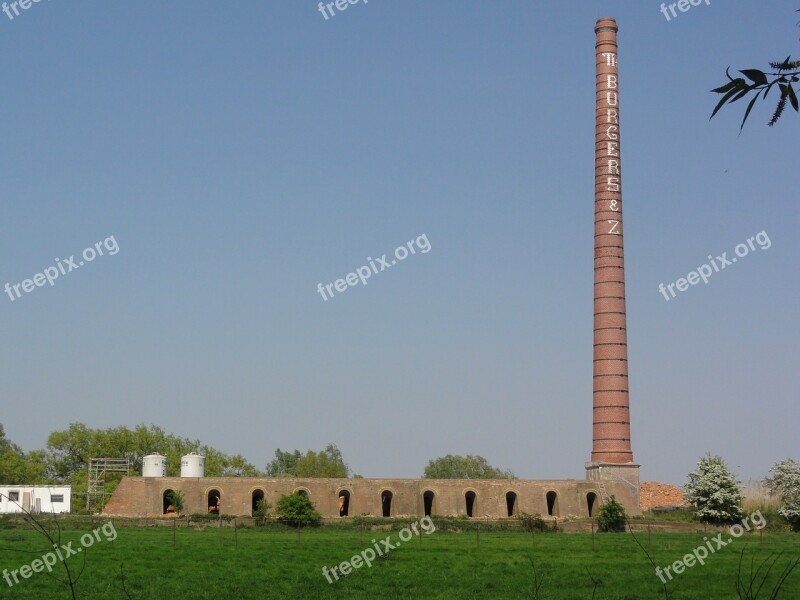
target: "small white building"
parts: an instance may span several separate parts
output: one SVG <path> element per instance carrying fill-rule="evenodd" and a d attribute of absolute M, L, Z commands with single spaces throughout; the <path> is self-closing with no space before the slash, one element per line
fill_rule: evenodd
<path fill-rule="evenodd" d="M 0 514 L 21 513 L 25 511 L 32 513 L 70 513 L 71 501 L 71 486 L 36 486 L 14 485 L 2 485 L 0 489 Z"/>

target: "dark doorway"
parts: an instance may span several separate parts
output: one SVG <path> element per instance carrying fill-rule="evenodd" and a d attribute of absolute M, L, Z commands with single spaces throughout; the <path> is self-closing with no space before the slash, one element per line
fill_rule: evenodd
<path fill-rule="evenodd" d="M 251 515 L 254 515 L 258 509 L 258 505 L 260 501 L 265 501 L 265 494 L 263 490 L 257 489 L 252 492 L 251 503 Z"/>
<path fill-rule="evenodd" d="M 208 513 L 219 513 L 221 509 L 221 494 L 219 490 L 213 489 L 208 492 L 207 500 L 208 498 Z"/>
<path fill-rule="evenodd" d="M 435 506 L 435 496 L 434 492 L 429 490 L 429 491 L 424 492 L 423 496 L 424 508 L 424 516 L 432 516 Z"/>
<path fill-rule="evenodd" d="M 514 492 L 507 492 L 506 496 L 507 512 L 507 516 L 510 517 L 517 515 L 517 494 Z"/>
<path fill-rule="evenodd" d="M 596 503 L 597 495 L 593 492 L 589 492 L 587 495 L 587 505 L 589 517 L 592 517 Z"/>
<path fill-rule="evenodd" d="M 176 512 L 173 507 L 171 503 L 171 495 L 173 494 L 173 490 L 169 489 L 164 491 L 163 496 L 163 514 L 173 514 Z"/>
<path fill-rule="evenodd" d="M 558 502 L 557 493 L 554 491 L 549 491 L 546 496 L 547 504 L 547 512 L 549 516 L 558 516 Z"/>
<path fill-rule="evenodd" d="M 384 517 L 391 517 L 391 508 L 393 495 L 391 491 L 386 490 L 381 493 L 382 515 Z"/>
<path fill-rule="evenodd" d="M 465 495 L 466 511 L 468 517 L 473 518 L 477 502 L 475 501 L 477 500 L 475 492 L 471 491 L 467 491 Z"/>
<path fill-rule="evenodd" d="M 349 515 L 350 499 L 350 492 L 347 490 L 341 490 L 339 493 L 339 517 L 346 517 Z"/>

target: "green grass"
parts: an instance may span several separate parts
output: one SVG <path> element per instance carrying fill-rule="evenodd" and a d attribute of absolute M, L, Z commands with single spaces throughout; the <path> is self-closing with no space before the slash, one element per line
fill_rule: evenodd
<path fill-rule="evenodd" d="M 592 599 L 592 577 L 602 581 L 596 592 L 597 600 L 663 599 L 661 585 L 645 555 L 629 534 L 598 534 L 593 548 L 591 534 L 532 534 L 519 531 L 480 533 L 479 547 L 476 532 L 439 531 L 410 540 L 368 568 L 364 566 L 330 585 L 322 574 L 322 567 L 341 563 L 371 545 L 371 540 L 391 536 L 392 544 L 398 540 L 397 532 L 381 531 L 364 532 L 332 528 L 304 529 L 300 534 L 280 529 L 239 529 L 237 546 L 232 528 L 178 528 L 175 548 L 170 527 L 117 527 L 117 540 L 97 542 L 89 550 L 68 559 L 72 569 L 79 570 L 85 559 L 85 569 L 77 586 L 79 599 L 124 598 L 119 569 L 124 568 L 126 587 L 132 599 L 240 600 L 272 598 L 484 598 L 533 598 L 533 559 L 538 577 L 543 578 L 540 599 Z M 736 598 L 734 587 L 740 551 L 758 561 L 775 552 L 786 552 L 783 559 L 800 554 L 800 536 L 766 532 L 760 545 L 758 535 L 746 535 L 708 557 L 706 565 L 689 568 L 670 583 L 670 597 L 676 600 L 707 600 Z M 0 569 L 16 569 L 49 551 L 45 540 L 30 530 L 0 530 Z M 659 566 L 669 565 L 703 543 L 703 534 L 653 534 L 650 546 L 646 532 L 637 535 Z M 67 589 L 46 574 L 35 574 L 11 588 L 0 578 L 0 598 L 48 600 L 71 597 Z M 800 570 L 791 577 L 779 597 L 788 600 L 800 599 Z M 88 525 L 81 531 L 65 531 L 63 541 L 74 540 L 77 549 L 80 534 L 91 529 Z M 54 573 L 63 578 L 62 567 Z"/>

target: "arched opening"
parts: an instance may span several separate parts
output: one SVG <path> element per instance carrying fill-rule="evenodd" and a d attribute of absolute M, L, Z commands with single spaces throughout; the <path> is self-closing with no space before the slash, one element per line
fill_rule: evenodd
<path fill-rule="evenodd" d="M 477 501 L 476 493 L 473 491 L 469 491 L 465 493 L 465 500 L 467 517 L 472 518 L 476 509 Z"/>
<path fill-rule="evenodd" d="M 392 492 L 388 490 L 384 490 L 381 494 L 382 516 L 385 517 L 392 517 L 391 513 L 392 501 L 393 496 Z"/>
<path fill-rule="evenodd" d="M 587 505 L 589 517 L 593 516 L 594 509 L 596 504 L 597 496 L 594 492 L 589 492 L 587 495 Z"/>
<path fill-rule="evenodd" d="M 512 517 L 518 515 L 517 502 L 517 493 L 510 491 L 506 493 L 507 517 Z"/>
<path fill-rule="evenodd" d="M 550 491 L 546 493 L 547 508 L 547 512 L 548 516 L 559 516 L 558 505 L 558 499 L 556 491 Z"/>
<path fill-rule="evenodd" d="M 433 512 L 435 508 L 435 493 L 429 490 L 424 492 L 423 496 L 424 512 L 424 516 L 432 516 Z"/>
<path fill-rule="evenodd" d="M 208 510 L 209 513 L 219 513 L 221 509 L 221 493 L 219 490 L 213 489 L 208 492 L 207 498 Z"/>
<path fill-rule="evenodd" d="M 302 488 L 297 488 L 293 493 L 304 496 L 309 497 L 309 493 L 306 489 Z"/>
<path fill-rule="evenodd" d="M 174 490 L 168 489 L 163 492 L 163 514 L 173 514 L 176 512 L 173 507 L 171 503 L 171 496 Z"/>
<path fill-rule="evenodd" d="M 338 497 L 339 505 L 339 517 L 346 517 L 349 515 L 350 501 L 350 492 L 347 490 L 341 490 Z"/>
<path fill-rule="evenodd" d="M 260 489 L 257 489 L 252 492 L 251 497 L 251 515 L 255 515 L 255 514 L 259 507 L 259 503 L 265 500 L 265 495 L 264 491 Z"/>

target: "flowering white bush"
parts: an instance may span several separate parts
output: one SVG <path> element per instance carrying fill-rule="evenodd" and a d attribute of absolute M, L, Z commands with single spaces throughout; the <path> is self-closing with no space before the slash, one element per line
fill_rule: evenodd
<path fill-rule="evenodd" d="M 696 470 L 688 475 L 688 481 L 684 487 L 687 500 L 695 506 L 695 512 L 701 521 L 713 523 L 732 523 L 741 519 L 743 515 L 741 504 L 743 497 L 741 489 L 741 483 L 727 466 L 722 458 L 717 456 L 713 457 L 709 454 L 699 460 Z"/>
<path fill-rule="evenodd" d="M 771 494 L 779 497 L 782 504 L 778 513 L 789 522 L 794 530 L 800 530 L 800 464 L 791 459 L 778 462 L 770 468 L 771 477 L 766 477 L 763 482 Z"/>

